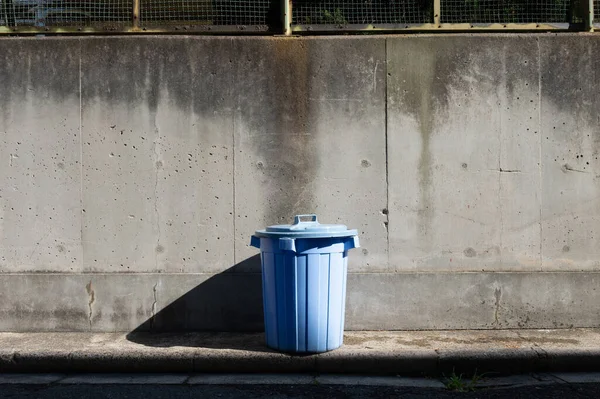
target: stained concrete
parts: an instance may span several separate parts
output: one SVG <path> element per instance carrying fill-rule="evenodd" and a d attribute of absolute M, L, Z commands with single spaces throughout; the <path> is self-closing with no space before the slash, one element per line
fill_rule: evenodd
<path fill-rule="evenodd" d="M 84 331 L 89 330 L 89 304 L 92 297 L 85 291 L 89 280 L 87 276 L 79 275 L 49 274 L 20 274 L 18 275 L 2 275 L 0 279 L 0 330 L 5 331 Z"/>
<path fill-rule="evenodd" d="M 388 131 L 390 214 L 390 260 L 398 270 L 441 271 L 482 270 L 534 270 L 540 268 L 540 197 L 539 104 L 537 39 L 533 36 L 500 37 L 488 36 L 477 40 L 476 46 L 473 38 L 427 37 L 416 40 L 388 39 Z"/>
<path fill-rule="evenodd" d="M 121 331 L 261 331 L 263 327 L 261 284 L 260 273 L 186 274 L 113 274 L 66 275 L 56 274 L 35 274 L 3 275 L 0 280 L 0 331 L 89 331 L 98 332 Z"/>
<path fill-rule="evenodd" d="M 196 385 L 218 385 L 238 383 L 253 385 L 273 384 L 280 385 L 292 385 L 313 384 L 317 383 L 315 377 L 307 374 L 223 374 L 203 374 L 199 375 L 193 376 L 187 381 L 187 384 Z"/>
<path fill-rule="evenodd" d="M 0 272 L 80 272 L 82 259 L 80 191 L 81 187 L 80 120 L 78 51 L 78 40 L 47 41 L 26 39 L 22 41 L 2 40 L 2 56 L 0 60 L 0 90 L 2 94 L 0 102 Z"/>
<path fill-rule="evenodd" d="M 84 374 L 80 375 L 68 376 L 60 380 L 60 384 L 101 384 L 105 385 L 122 384 L 134 384 L 141 385 L 150 384 L 171 385 L 184 383 L 189 377 L 185 375 L 177 374 L 163 374 L 159 375 L 153 374 L 146 375 L 140 374 L 125 376 L 116 374 L 95 374 L 89 375 Z"/>
<path fill-rule="evenodd" d="M 599 35 L 486 34 L 283 38 L 168 36 L 57 38 L 4 38 L 5 57 L 0 60 L 0 130 L 3 138 L 0 168 L 0 331 L 262 330 L 260 262 L 248 240 L 255 229 L 290 220 L 295 213 L 317 212 L 324 223 L 344 223 L 359 230 L 362 247 L 350 253 L 347 311 L 348 329 L 535 328 L 597 327 L 598 215 L 598 96 L 592 82 L 597 81 Z"/>
<path fill-rule="evenodd" d="M 600 130 L 597 110 L 600 109 L 600 99 L 592 82 L 598 82 L 600 62 L 600 43 L 596 40 L 575 41 L 573 37 L 557 37 L 555 41 L 540 37 L 540 51 L 542 62 L 541 76 L 542 110 L 544 116 L 542 120 L 542 150 L 543 162 L 542 196 L 543 270 L 597 270 L 600 265 L 598 250 L 600 243 L 600 162 L 598 158 L 600 150 Z M 576 55 L 577 62 L 564 64 L 560 60 Z"/>
<path fill-rule="evenodd" d="M 167 331 L 177 333 L 189 331 L 242 331 L 255 332 L 264 330 L 260 274 L 227 272 L 218 274 L 105 274 L 85 275 L 35 274 L 3 275 L 0 279 L 0 331 L 86 331 L 99 332 L 122 331 Z M 388 273 L 350 274 L 348 278 L 346 309 L 346 330 L 376 330 L 382 327 L 393 330 L 544 328 L 599 327 L 599 274 L 590 272 L 500 273 Z"/>
<path fill-rule="evenodd" d="M 45 385 L 54 383 L 60 380 L 62 380 L 67 376 L 59 374 L 13 374 L 5 373 L 0 376 L 0 384 L 16 384 L 39 385 Z"/>
<path fill-rule="evenodd" d="M 236 262 L 257 253 L 249 244 L 249 234 L 268 225 L 290 223 L 293 214 L 318 213 L 322 223 L 343 223 L 360 230 L 362 249 L 349 259 L 349 271 L 384 271 L 388 269 L 386 215 L 387 200 L 385 134 L 385 41 L 378 39 L 343 40 L 327 38 L 323 39 L 261 40 L 236 40 L 235 107 L 235 190 Z M 328 62 L 330 56 L 339 52 L 338 62 Z"/>
<path fill-rule="evenodd" d="M 83 172 L 84 244 L 84 270 L 96 272 L 219 272 L 231 266 L 233 261 L 233 127 L 230 95 L 225 91 L 230 88 L 231 67 L 217 65 L 217 54 L 231 52 L 230 41 L 156 39 L 126 40 L 108 38 L 83 42 L 81 47 Z"/>
<path fill-rule="evenodd" d="M 600 326 L 597 305 L 600 293 L 597 287 L 600 275 L 596 273 L 516 273 L 480 273 L 417 273 L 350 275 L 347 288 L 346 316 L 347 328 L 358 330 L 374 330 L 383 325 L 392 330 L 418 329 L 467 329 L 471 328 L 486 329 L 509 328 L 562 328 Z"/>
<path fill-rule="evenodd" d="M 431 331 L 411 332 L 349 332 L 345 334 L 345 344 L 337 350 L 322 354 L 298 356 L 275 352 L 265 347 L 263 334 L 216 333 L 162 334 L 139 333 L 126 335 L 111 333 L 0 333 L 0 372 L 84 372 L 237 373 L 305 373 L 386 374 L 439 375 L 464 372 L 484 375 L 488 372 L 503 373 L 557 371 L 565 370 L 590 371 L 598 370 L 599 358 L 598 329 L 573 329 L 568 330 Z M 112 375 L 95 378 L 100 383 L 140 383 L 149 382 L 149 377 L 142 375 L 128 379 Z M 65 383 L 92 383 L 93 377 L 66 377 Z M 361 383 L 367 385 L 388 384 L 392 381 L 365 378 Z M 174 383 L 186 380 L 183 376 L 165 376 L 164 383 Z M 320 383 L 344 383 L 343 379 L 324 376 Z M 214 383 L 215 378 L 195 378 L 190 383 Z M 256 378 L 239 379 L 251 384 Z M 409 381 L 397 381 L 398 385 L 412 383 Z"/>
<path fill-rule="evenodd" d="M 249 235 L 256 229 L 275 223 L 288 223 L 294 214 L 318 212 L 324 222 L 342 222 L 359 229 L 364 237 L 362 252 L 350 260 L 351 271 L 387 271 L 387 197 L 385 151 L 385 42 L 381 40 L 340 41 L 336 40 L 238 40 L 189 38 L 181 43 L 170 37 L 125 41 L 111 38 L 81 43 L 83 154 L 83 187 L 85 270 L 93 272 L 219 272 L 256 253 L 249 245 Z M 343 44 L 347 67 L 343 70 L 322 61 Z M 367 210 L 340 215 L 339 208 Z M 221 64 L 219 54 L 237 54 Z M 355 161 L 350 169 L 343 164 L 349 156 Z M 193 54 L 213 54 L 200 59 Z"/>
<path fill-rule="evenodd" d="M 418 40 L 388 39 L 388 149 L 390 154 L 405 154 L 389 157 L 390 195 L 390 259 L 397 269 L 426 271 L 597 270 L 596 242 L 597 186 L 597 118 L 598 98 L 589 82 L 595 79 L 598 41 L 590 36 L 499 35 L 478 38 L 476 47 L 472 37 L 423 37 Z M 578 59 L 565 66 L 565 59 Z"/>

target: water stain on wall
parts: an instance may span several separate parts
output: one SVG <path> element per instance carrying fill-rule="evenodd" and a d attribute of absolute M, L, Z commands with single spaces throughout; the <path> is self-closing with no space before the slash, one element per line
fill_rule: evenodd
<path fill-rule="evenodd" d="M 236 51 L 240 59 L 236 76 L 242 80 L 247 76 L 258 76 L 261 82 L 240 83 L 248 88 L 249 93 L 238 89 L 236 108 L 244 122 L 245 134 L 251 136 L 250 145 L 255 154 L 253 158 L 259 160 L 256 164 L 261 181 L 261 189 L 265 191 L 265 216 L 268 221 L 288 223 L 291 215 L 313 211 L 315 204 L 313 182 L 317 175 L 320 162 L 316 145 L 314 119 L 312 112 L 310 98 L 314 94 L 312 66 L 317 61 L 313 59 L 308 43 L 302 40 L 273 39 L 265 42 L 268 51 L 257 54 L 252 47 L 248 48 L 243 47 L 244 41 L 240 42 Z M 266 60 L 260 56 L 266 53 L 270 56 Z"/>
<path fill-rule="evenodd" d="M 435 212 L 432 198 L 433 190 L 432 172 L 433 164 L 431 149 L 431 140 L 435 132 L 436 123 L 447 107 L 448 95 L 448 87 L 446 82 L 440 78 L 445 67 L 444 62 L 448 62 L 439 53 L 439 48 L 435 41 L 424 38 L 423 42 L 408 41 L 400 48 L 400 52 L 391 54 L 388 49 L 388 63 L 393 62 L 393 66 L 388 66 L 388 70 L 393 71 L 388 74 L 388 93 L 393 103 L 398 102 L 401 110 L 406 112 L 414 118 L 418 125 L 421 143 L 418 167 L 420 197 L 418 212 L 420 228 L 423 234 L 427 235 Z"/>

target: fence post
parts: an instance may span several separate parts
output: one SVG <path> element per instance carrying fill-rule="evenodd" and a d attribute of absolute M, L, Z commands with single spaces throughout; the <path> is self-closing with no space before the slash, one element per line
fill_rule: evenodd
<path fill-rule="evenodd" d="M 594 12 L 595 14 L 594 5 L 594 0 L 584 0 L 586 4 L 586 13 L 584 13 L 585 23 L 585 30 L 590 32 L 594 31 Z"/>
<path fill-rule="evenodd" d="M 0 26 L 5 25 L 3 26 L 10 27 L 16 27 L 16 21 L 14 5 L 13 1 L 9 0 L 0 0 Z"/>
<path fill-rule="evenodd" d="M 139 21 L 140 15 L 140 0 L 133 0 L 133 8 L 132 13 L 133 29 L 135 30 L 139 30 L 140 24 L 140 19 Z"/>
<path fill-rule="evenodd" d="M 435 26 L 439 28 L 441 23 L 441 0 L 434 0 L 433 4 L 434 12 L 434 21 Z"/>
<path fill-rule="evenodd" d="M 282 7 L 283 34 L 287 36 L 290 36 L 292 32 L 291 29 L 291 22 L 292 4 L 292 0 L 282 0 L 281 9 Z"/>

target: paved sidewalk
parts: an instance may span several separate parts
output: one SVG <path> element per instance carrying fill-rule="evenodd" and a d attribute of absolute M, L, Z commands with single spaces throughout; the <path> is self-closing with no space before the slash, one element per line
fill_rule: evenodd
<path fill-rule="evenodd" d="M 440 378 L 418 377 L 313 374 L 148 374 L 141 373 L 129 374 L 4 374 L 0 373 L 0 398 L 29 397 L 39 399 L 65 399 L 123 397 L 144 399 L 149 397 L 182 398 L 215 397 L 234 399 L 249 399 L 269 397 L 281 399 L 302 397 L 319 398 L 340 397 L 362 399 L 380 399 L 392 397 L 413 398 L 478 398 L 511 399 L 521 397 L 531 399 L 596 398 L 600 395 L 600 373 L 542 373 L 502 376 L 477 375 L 471 378 L 454 375 Z"/>
<path fill-rule="evenodd" d="M 70 374 L 0 373 L 0 385 L 45 385 L 49 384 L 84 385 L 247 385 L 336 385 L 359 386 L 383 386 L 440 389 L 452 390 L 448 383 L 451 376 L 427 377 L 378 376 L 337 374 L 216 374 L 212 373 L 192 374 L 104 373 Z M 600 373 L 596 372 L 582 373 L 538 373 L 497 376 L 492 375 L 458 376 L 454 375 L 455 380 L 469 387 L 482 389 L 563 384 L 600 384 Z"/>
<path fill-rule="evenodd" d="M 126 397 L 131 399 L 164 398 L 174 399 L 211 398 L 234 399 L 261 399 L 267 397 L 277 399 L 316 398 L 346 398 L 350 399 L 425 398 L 463 399 L 468 398 L 510 399 L 519 398 L 535 399 L 600 398 L 600 373 L 542 374 L 520 375 L 501 377 L 479 376 L 475 379 L 456 377 L 449 379 L 336 375 L 283 374 L 86 374 L 67 375 L 49 374 L 0 374 L 0 398 L 70 399 L 91 398 L 105 399 Z"/>
<path fill-rule="evenodd" d="M 561 371 L 592 371 L 600 369 L 600 329 L 572 329 L 568 330 L 526 330 L 383 332 L 346 332 L 343 348 L 325 354 L 296 356 L 274 352 L 263 346 L 263 334 L 214 333 L 153 334 L 93 333 L 0 333 L 0 372 L 38 372 L 61 373 L 80 372 L 237 373 L 342 373 L 396 375 L 435 375 L 455 373 L 519 373 Z"/>

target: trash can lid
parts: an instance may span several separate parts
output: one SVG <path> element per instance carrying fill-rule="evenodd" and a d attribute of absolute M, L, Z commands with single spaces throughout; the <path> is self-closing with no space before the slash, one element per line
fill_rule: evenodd
<path fill-rule="evenodd" d="M 306 215 L 295 215 L 293 224 L 281 225 L 272 225 L 263 230 L 257 230 L 255 234 L 259 237 L 279 238 L 279 237 L 302 238 L 326 238 L 343 237 L 358 236 L 357 230 L 349 230 L 346 225 L 336 224 L 320 224 L 317 219 L 317 215 L 312 214 Z M 303 221 L 303 219 L 309 219 L 309 221 Z"/>

